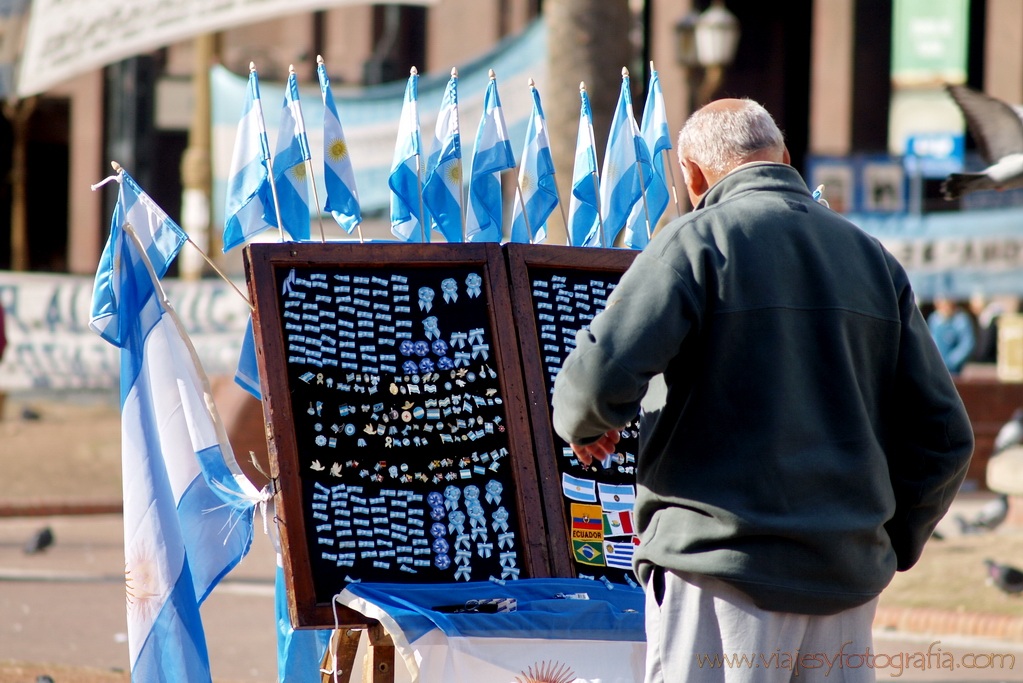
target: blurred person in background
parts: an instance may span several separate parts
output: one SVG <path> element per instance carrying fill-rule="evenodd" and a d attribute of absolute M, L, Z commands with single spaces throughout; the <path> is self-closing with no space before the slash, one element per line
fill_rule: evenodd
<path fill-rule="evenodd" d="M 973 325 L 969 315 L 958 306 L 955 301 L 945 295 L 938 295 L 934 301 L 935 310 L 928 316 L 927 321 L 931 334 L 949 372 L 954 375 L 958 375 L 974 350 L 975 340 Z"/>
<path fill-rule="evenodd" d="M 998 324 L 999 318 L 1005 311 L 1004 303 L 997 300 L 989 300 L 982 294 L 976 294 L 971 297 L 969 304 L 970 310 L 976 321 L 976 342 L 970 361 L 981 363 L 996 363 L 997 357 Z"/>

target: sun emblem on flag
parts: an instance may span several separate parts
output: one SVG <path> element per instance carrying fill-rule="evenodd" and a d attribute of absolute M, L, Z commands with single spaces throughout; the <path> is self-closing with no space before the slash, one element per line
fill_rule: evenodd
<path fill-rule="evenodd" d="M 307 176 L 305 163 L 299 163 L 292 167 L 289 171 L 294 178 L 299 181 L 305 181 Z"/>
<path fill-rule="evenodd" d="M 328 156 L 332 161 L 337 162 L 342 160 L 348 157 L 349 153 L 348 147 L 345 140 L 341 138 L 334 138 L 327 146 L 326 151 Z"/>
<path fill-rule="evenodd" d="M 161 602 L 160 598 L 165 591 L 166 583 L 152 548 L 146 544 L 135 546 L 125 565 L 126 602 L 129 614 L 145 621 L 155 616 L 155 612 L 159 609 Z"/>
<path fill-rule="evenodd" d="M 569 683 L 576 678 L 575 673 L 565 664 L 554 661 L 544 661 L 530 666 L 526 671 L 521 672 L 521 677 L 517 676 L 514 683 Z"/>
<path fill-rule="evenodd" d="M 534 175 L 530 173 L 522 173 L 519 179 L 519 183 L 522 194 L 527 194 L 536 187 L 536 179 Z"/>
<path fill-rule="evenodd" d="M 460 160 L 456 160 L 446 169 L 445 176 L 450 183 L 457 184 L 461 183 L 461 165 Z"/>

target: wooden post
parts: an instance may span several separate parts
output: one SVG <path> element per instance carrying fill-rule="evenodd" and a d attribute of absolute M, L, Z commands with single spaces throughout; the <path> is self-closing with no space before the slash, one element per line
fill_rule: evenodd
<path fill-rule="evenodd" d="M 373 624 L 367 631 L 369 638 L 369 655 L 366 660 L 371 669 L 370 676 L 366 677 L 367 682 L 378 683 L 393 683 L 394 678 L 395 649 L 392 640 L 380 624 Z"/>
<path fill-rule="evenodd" d="M 333 669 L 336 665 L 338 670 L 337 683 L 350 683 L 353 668 L 362 631 L 355 629 L 342 628 L 332 632 L 330 644 L 321 664 L 321 683 L 334 683 Z"/>
<path fill-rule="evenodd" d="M 182 157 L 180 170 L 183 188 L 181 216 L 182 226 L 202 253 L 213 253 L 213 236 L 210 229 L 211 145 L 211 115 L 209 70 L 216 53 L 216 36 L 212 34 L 200 34 L 193 39 L 193 109 L 188 138 L 188 146 Z M 186 251 L 179 263 L 181 279 L 197 280 L 202 277 L 204 265 L 200 255 Z"/>
<path fill-rule="evenodd" d="M 27 140 L 28 122 L 35 108 L 38 99 L 32 97 L 3 104 L 3 112 L 12 125 L 12 167 L 10 172 L 12 191 L 11 216 L 11 270 L 16 271 L 29 271 L 30 267 L 27 222 L 26 180 L 27 174 Z"/>

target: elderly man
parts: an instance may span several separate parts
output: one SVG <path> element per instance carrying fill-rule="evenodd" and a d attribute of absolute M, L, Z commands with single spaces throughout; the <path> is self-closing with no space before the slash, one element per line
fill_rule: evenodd
<path fill-rule="evenodd" d="M 554 426 L 585 464 L 613 453 L 620 429 L 643 408 L 635 510 L 641 541 L 633 560 L 647 593 L 647 682 L 785 680 L 873 681 L 876 672 L 860 657 L 871 645 L 871 624 L 878 596 L 896 571 L 911 568 L 964 478 L 973 447 L 971 424 L 917 306 L 905 271 L 878 241 L 815 201 L 790 161 L 780 130 L 764 108 L 748 99 L 715 100 L 692 115 L 679 135 L 679 158 L 694 211 L 664 228 L 636 259 L 589 330 L 583 330 L 554 385 Z M 721 656 L 751 656 L 757 674 L 723 667 Z"/>

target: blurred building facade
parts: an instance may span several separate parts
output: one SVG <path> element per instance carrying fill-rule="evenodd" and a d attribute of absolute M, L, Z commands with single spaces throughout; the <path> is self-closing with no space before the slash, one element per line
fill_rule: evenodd
<path fill-rule="evenodd" d="M 179 216 L 181 197 L 181 156 L 187 146 L 192 104 L 193 41 L 187 41 L 74 78 L 41 96 L 27 117 L 28 161 L 27 174 L 29 270 L 86 274 L 94 272 L 110 215 L 110 193 L 92 191 L 89 186 L 109 174 L 109 161 L 116 158 L 173 217 Z M 754 0 L 726 0 L 725 5 L 738 19 L 742 34 L 734 61 L 727 69 L 716 95 L 745 96 L 761 102 L 774 114 L 786 135 L 795 166 L 809 176 L 814 159 L 900 154 L 891 130 L 894 0 L 790 0 L 781 4 Z M 316 55 L 323 54 L 334 86 L 403 80 L 413 64 L 423 73 L 439 73 L 479 57 L 504 39 L 520 34 L 557 0 L 437 0 L 428 6 L 366 5 L 336 8 L 227 30 L 215 35 L 217 60 L 237 75 L 245 75 L 250 61 L 257 63 L 261 79 L 283 80 L 293 64 L 302 83 L 315 84 Z M 967 39 L 965 73 L 967 84 L 1012 103 L 1023 103 L 1023 4 L 1016 0 L 962 0 Z M 649 62 L 655 63 L 665 95 L 669 126 L 677 132 L 690 106 L 693 81 L 677 58 L 676 24 L 691 11 L 706 9 L 709 0 L 631 0 L 634 22 L 628 29 L 635 49 L 631 61 L 637 118 L 641 112 Z M 0 192 L 0 269 L 10 269 L 10 184 Z M 0 135 L 0 171 L 10 172 L 11 122 L 4 119 Z M 925 205 L 956 210 L 959 205 L 937 206 L 935 182 L 921 188 Z M 462 120 L 463 140 L 473 138 L 476 122 Z"/>

